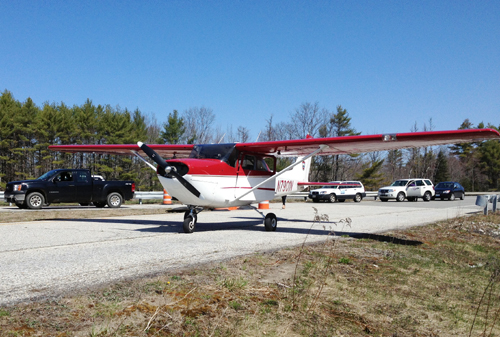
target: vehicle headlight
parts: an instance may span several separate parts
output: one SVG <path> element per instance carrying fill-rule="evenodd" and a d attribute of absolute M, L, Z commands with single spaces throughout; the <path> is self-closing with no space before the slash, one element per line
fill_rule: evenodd
<path fill-rule="evenodd" d="M 450 190 L 447 190 L 443 191 L 444 194 L 446 194 L 450 193 Z"/>
<path fill-rule="evenodd" d="M 320 194 L 326 194 L 328 192 L 324 191 L 321 191 Z"/>
<path fill-rule="evenodd" d="M 22 187 L 26 185 L 22 184 L 15 184 L 13 187 L 13 191 L 20 191 L 24 188 Z"/>

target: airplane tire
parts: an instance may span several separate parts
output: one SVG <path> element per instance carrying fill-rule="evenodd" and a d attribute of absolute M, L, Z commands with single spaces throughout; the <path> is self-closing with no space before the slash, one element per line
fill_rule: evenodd
<path fill-rule="evenodd" d="M 185 216 L 183 224 L 183 228 L 184 232 L 189 234 L 194 232 L 197 220 L 197 217 L 198 216 L 189 214 L 190 215 Z"/>
<path fill-rule="evenodd" d="M 123 200 L 122 196 L 119 193 L 115 192 L 111 192 L 107 197 L 107 203 L 110 208 L 119 208 L 121 205 L 123 201 Z"/>
<path fill-rule="evenodd" d="M 264 222 L 264 224 L 266 231 L 276 231 L 277 225 L 277 219 L 275 214 L 274 213 L 270 213 L 266 215 Z"/>
<path fill-rule="evenodd" d="M 29 209 L 41 209 L 45 202 L 44 198 L 42 194 L 38 192 L 32 192 L 27 196 L 26 200 L 26 204 Z"/>

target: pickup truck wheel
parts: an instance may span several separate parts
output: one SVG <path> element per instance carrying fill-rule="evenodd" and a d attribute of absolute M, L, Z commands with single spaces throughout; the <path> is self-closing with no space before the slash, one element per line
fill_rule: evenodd
<path fill-rule="evenodd" d="M 354 198 L 355 203 L 356 202 L 360 202 L 362 201 L 362 197 L 361 194 L 357 193 Z"/>
<path fill-rule="evenodd" d="M 26 200 L 26 204 L 29 209 L 41 209 L 45 202 L 44 198 L 42 194 L 38 192 L 32 192 L 27 196 Z"/>
<path fill-rule="evenodd" d="M 113 192 L 109 194 L 107 198 L 107 203 L 110 208 L 119 208 L 121 205 L 123 201 L 123 200 L 122 196 L 118 193 L 117 192 Z"/>
<path fill-rule="evenodd" d="M 331 193 L 328 200 L 330 203 L 334 203 L 336 200 L 336 195 L 332 193 L 332 195 Z"/>
<path fill-rule="evenodd" d="M 423 200 L 427 202 L 430 201 L 432 196 L 430 192 L 429 193 L 428 191 L 424 193 Z"/>
<path fill-rule="evenodd" d="M 405 200 L 405 196 L 403 192 L 399 192 L 396 198 L 397 203 L 398 202 L 401 202 Z"/>

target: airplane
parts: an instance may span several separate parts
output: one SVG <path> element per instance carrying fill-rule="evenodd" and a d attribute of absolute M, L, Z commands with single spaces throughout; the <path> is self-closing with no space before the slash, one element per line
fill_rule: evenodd
<path fill-rule="evenodd" d="M 160 182 L 171 195 L 189 208 L 184 215 L 183 229 L 185 233 L 194 233 L 197 222 L 198 214 L 206 208 L 224 208 L 254 204 L 297 192 L 308 185 L 329 184 L 310 182 L 308 178 L 312 157 L 316 155 L 327 155 L 350 154 L 461 143 L 493 139 L 500 139 L 500 133 L 493 129 L 467 129 L 463 130 L 437 131 L 317 138 L 308 137 L 301 139 L 243 143 L 209 144 L 153 144 L 147 145 L 141 142 L 133 144 L 85 145 L 50 145 L 49 150 L 71 153 L 79 152 L 124 155 L 135 155 L 156 171 Z M 277 227 L 277 216 L 273 213 L 267 213 L 264 218 L 265 231 L 275 231 Z M 276 165 L 278 157 L 298 157 L 295 161 L 283 170 L 277 172 Z M 139 154 L 140 150 L 156 163 L 156 167 Z M 170 158 L 166 160 L 162 156 Z"/>

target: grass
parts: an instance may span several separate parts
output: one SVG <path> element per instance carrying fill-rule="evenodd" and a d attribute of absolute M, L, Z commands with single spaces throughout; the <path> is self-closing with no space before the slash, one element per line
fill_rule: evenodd
<path fill-rule="evenodd" d="M 500 214 L 472 216 L 405 230 L 359 238 L 336 238 L 333 230 L 324 243 L 309 245 L 306 240 L 302 246 L 266 253 L 260 253 L 206 265 L 197 269 L 179 270 L 157 277 L 123 282 L 65 297 L 9 307 L 0 308 L 0 336 L 370 336 L 500 336 Z M 330 226 L 330 221 L 316 214 L 315 221 L 323 222 Z"/>

